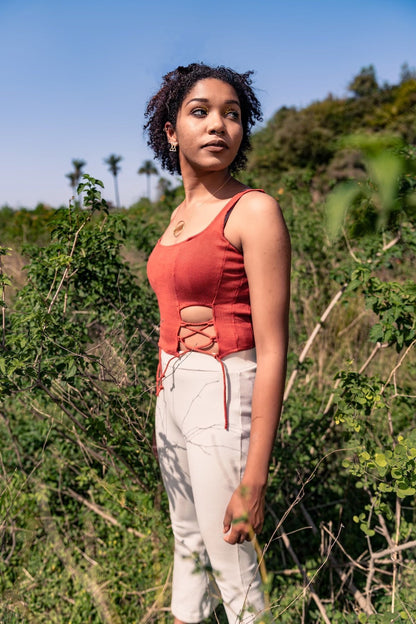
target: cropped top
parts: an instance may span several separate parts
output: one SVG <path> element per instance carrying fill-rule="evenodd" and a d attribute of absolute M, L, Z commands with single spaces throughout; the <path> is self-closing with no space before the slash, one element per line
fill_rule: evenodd
<path fill-rule="evenodd" d="M 239 199 L 245 194 L 255 189 L 247 189 L 235 195 L 209 224 L 204 230 L 180 242 L 170 245 L 163 245 L 159 239 L 149 258 L 147 266 L 148 279 L 157 296 L 160 314 L 160 332 L 159 347 L 172 356 L 179 356 L 179 342 L 186 346 L 186 339 L 197 334 L 203 336 L 204 344 L 197 348 L 193 347 L 187 350 L 209 353 L 209 348 L 217 343 L 218 353 L 212 355 L 221 362 L 225 383 L 225 371 L 221 360 L 225 355 L 254 347 L 254 338 L 252 325 L 248 282 L 242 253 L 230 243 L 224 234 L 225 221 Z M 181 311 L 188 306 L 203 306 L 212 309 L 212 320 L 202 323 L 189 323 L 182 320 Z M 158 370 L 158 392 L 164 375 Z M 185 336 L 179 332 L 184 328 L 191 331 Z M 205 331 L 208 327 L 215 330 L 208 335 Z"/>

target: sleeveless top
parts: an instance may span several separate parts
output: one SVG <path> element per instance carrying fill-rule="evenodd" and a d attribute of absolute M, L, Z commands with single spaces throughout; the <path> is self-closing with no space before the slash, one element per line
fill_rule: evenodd
<path fill-rule="evenodd" d="M 180 341 L 186 347 L 186 339 L 199 333 L 203 338 L 203 344 L 199 347 L 193 347 L 186 350 L 208 353 L 210 347 L 217 343 L 218 353 L 212 355 L 222 364 L 225 392 L 225 370 L 221 360 L 226 354 L 254 348 L 254 338 L 252 325 L 248 282 L 242 253 L 230 243 L 224 234 L 225 221 L 237 202 L 243 195 L 256 189 L 246 189 L 230 199 L 225 206 L 203 231 L 172 245 L 162 245 L 160 238 L 148 260 L 147 271 L 149 281 L 157 296 L 160 314 L 160 332 L 159 347 L 174 357 L 181 357 L 178 349 Z M 202 323 L 189 323 L 182 320 L 180 311 L 189 306 L 202 306 L 210 308 L 212 312 L 212 320 Z M 163 374 L 159 366 L 157 393 L 162 387 Z M 215 333 L 214 337 L 205 333 L 207 327 L 214 328 Z M 183 327 L 190 331 L 187 336 L 179 335 Z"/>

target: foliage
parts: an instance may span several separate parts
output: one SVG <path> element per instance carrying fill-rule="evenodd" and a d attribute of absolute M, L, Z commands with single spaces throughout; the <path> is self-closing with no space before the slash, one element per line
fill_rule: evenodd
<path fill-rule="evenodd" d="M 346 217 L 341 230 L 338 213 L 328 222 L 335 241 L 330 245 L 323 228 L 319 205 L 313 210 L 305 189 L 288 192 L 287 180 L 280 197 L 292 236 L 294 252 L 291 344 L 304 345 L 299 359 L 291 358 L 283 421 L 269 491 L 272 521 L 267 531 L 282 541 L 279 570 L 288 569 L 287 556 L 291 558 L 310 593 L 301 606 L 275 610 L 279 621 L 351 621 L 376 622 L 391 621 L 392 613 L 409 622 L 414 612 L 416 589 L 406 570 L 414 570 L 416 466 L 414 388 L 416 329 L 416 291 L 411 271 L 416 239 L 414 209 L 415 160 L 412 151 L 395 141 L 388 143 L 354 136 L 354 147 L 362 146 L 361 156 L 371 177 L 334 190 L 325 212 L 340 211 Z M 274 578 L 276 602 L 282 594 L 287 580 Z M 334 296 L 334 282 L 328 282 L 328 274 L 340 284 Z M 365 229 L 355 225 L 367 221 Z M 345 192 L 354 187 L 354 195 Z M 390 167 L 382 167 L 387 159 Z"/>
<path fill-rule="evenodd" d="M 352 92 L 355 96 L 359 97 L 363 97 L 374 94 L 378 89 L 378 84 L 376 78 L 375 69 L 373 65 L 371 65 L 362 68 L 357 76 L 355 76 L 348 86 L 348 90 Z"/>
<path fill-rule="evenodd" d="M 343 100 L 328 98 L 301 111 L 282 109 L 256 137 L 250 168 L 241 178 L 256 187 L 263 186 L 279 199 L 292 236 L 293 260 L 289 373 L 282 421 L 270 471 L 266 521 L 261 539 L 267 571 L 264 577 L 270 596 L 271 610 L 258 621 L 356 623 L 413 622 L 415 609 L 416 483 L 415 390 L 416 292 L 414 283 L 416 152 L 407 142 L 414 126 L 415 84 L 412 78 L 395 87 L 386 87 L 371 95 Z M 0 350 L 0 533 L 2 542 L 0 564 L 1 622 L 168 622 L 172 550 L 166 500 L 151 449 L 154 374 L 156 365 L 156 305 L 144 275 L 145 262 L 173 207 L 181 200 L 183 188 L 166 188 L 158 203 L 143 199 L 128 210 L 109 211 L 98 180 L 86 175 L 80 188 L 85 204 L 49 212 L 43 232 L 26 227 L 27 282 L 4 307 L 4 344 Z M 8 228 L 7 247 L 22 247 L 15 211 L 0 226 Z M 6 241 L 2 235 L 0 292 L 9 290 Z M 222 611 L 209 621 L 226 622 Z M 367 131 L 359 133 L 364 114 Z"/>
<path fill-rule="evenodd" d="M 137 172 L 139 175 L 146 174 L 147 186 L 147 197 L 150 202 L 150 179 L 151 175 L 157 175 L 158 171 L 156 167 L 153 162 L 154 161 L 149 160 L 145 160 L 142 165 Z M 169 188 L 167 185 L 166 190 Z"/>
<path fill-rule="evenodd" d="M 128 583 L 136 587 L 137 596 L 126 596 L 123 587 L 132 566 L 126 564 L 126 572 L 120 576 L 113 567 L 119 559 L 113 547 L 122 540 L 124 556 L 135 551 L 137 539 L 151 541 L 139 557 L 144 557 L 144 565 L 165 557 L 165 550 L 155 554 L 150 531 L 157 517 L 152 502 L 161 495 L 155 462 L 151 454 L 151 428 L 148 423 L 156 361 L 154 331 L 156 316 L 154 300 L 146 285 L 138 283 L 120 254 L 120 239 L 125 231 L 125 224 L 119 215 L 110 215 L 99 190 L 101 182 L 85 175 L 78 189 L 84 196 L 85 210 L 73 205 L 57 212 L 50 244 L 45 247 L 26 247 L 25 252 L 30 255 L 27 284 L 19 293 L 6 322 L 6 343 L 0 358 L 1 429 L 3 439 L 8 440 L 2 451 L 2 465 L 8 467 L 2 478 L 1 518 L 5 558 L 1 587 L 6 596 L 5 617 L 8 610 L 23 617 L 44 617 L 50 601 L 63 583 L 68 584 L 64 594 L 68 599 L 57 612 L 56 621 L 88 621 L 93 604 L 105 621 L 103 613 L 115 613 L 112 603 L 120 595 L 119 617 L 131 602 L 145 605 L 151 596 L 141 599 L 140 588 L 144 589 L 148 572 L 154 582 L 154 571 L 148 569 L 138 584 L 135 572 Z M 22 610 L 16 606 L 25 582 L 17 573 L 16 563 L 22 558 L 27 562 L 28 578 L 37 577 L 36 571 L 41 564 L 43 570 L 26 594 Z M 27 527 L 32 545 L 30 550 L 15 532 L 29 520 L 24 509 L 31 508 L 32 527 Z M 97 588 L 114 576 L 111 595 L 97 589 L 88 576 L 93 568 L 98 574 L 95 581 Z M 80 551 L 75 545 L 85 541 L 89 526 L 95 526 L 88 542 Z M 61 570 L 60 580 L 50 580 L 51 566 Z M 105 557 L 110 557 L 114 564 L 107 566 Z M 162 517 L 166 512 L 166 504 L 161 504 Z M 100 505 L 110 495 L 109 505 Z M 144 513 L 150 504 L 153 514 Z M 38 591 L 44 582 L 47 591 Z M 157 547 L 164 532 L 161 528 Z"/>
<path fill-rule="evenodd" d="M 0 229 L 1 235 L 0 244 L 4 245 L 13 242 L 16 249 L 21 250 L 21 245 L 27 243 L 44 245 L 50 239 L 51 224 L 55 213 L 54 209 L 43 204 L 38 204 L 34 210 L 30 210 L 23 208 L 18 210 L 14 210 L 8 206 L 3 206 L 0 210 Z"/>
<path fill-rule="evenodd" d="M 110 154 L 107 158 L 104 159 L 105 164 L 108 164 L 109 170 L 112 174 L 114 179 L 115 195 L 115 199 L 116 207 L 119 208 L 120 204 L 118 187 L 117 176 L 121 169 L 120 162 L 123 158 L 121 155 Z"/>
<path fill-rule="evenodd" d="M 73 171 L 64 175 L 69 179 L 70 183 L 75 195 L 77 188 L 83 174 L 83 170 L 87 163 L 81 159 L 73 159 L 72 162 L 74 169 Z"/>
<path fill-rule="evenodd" d="M 253 138 L 253 150 L 250 157 L 248 171 L 260 185 L 268 188 L 287 172 L 300 177 L 308 170 L 312 189 L 326 194 L 331 186 L 337 181 L 356 177 L 362 173 L 362 164 L 359 151 L 349 148 L 340 149 L 340 139 L 353 134 L 385 133 L 402 139 L 409 144 L 416 142 L 416 82 L 413 76 L 399 85 L 379 87 L 375 83 L 364 97 L 337 98 L 330 94 L 325 100 L 313 103 L 299 110 L 294 108 L 282 107 Z M 367 79 L 372 77 L 367 68 L 362 77 Z"/>
<path fill-rule="evenodd" d="M 336 238 L 345 224 L 348 208 L 353 207 L 352 220 L 353 233 L 356 234 L 371 231 L 375 229 L 398 228 L 405 218 L 414 216 L 416 205 L 416 193 L 409 187 L 409 183 L 414 177 L 416 172 L 414 160 L 409 158 L 404 144 L 397 137 L 389 136 L 370 136 L 355 135 L 346 138 L 340 143 L 341 147 L 359 150 L 362 156 L 364 166 L 370 177 L 368 183 L 361 181 L 351 180 L 339 185 L 336 190 L 330 195 L 327 203 L 329 235 Z"/>

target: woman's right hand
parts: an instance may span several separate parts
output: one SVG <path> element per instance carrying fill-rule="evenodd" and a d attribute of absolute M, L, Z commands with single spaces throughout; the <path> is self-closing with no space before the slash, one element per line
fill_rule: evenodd
<path fill-rule="evenodd" d="M 242 543 L 246 540 L 249 541 L 257 534 L 261 531 L 263 525 L 264 517 L 265 487 L 254 487 L 248 486 L 242 483 L 234 492 L 226 509 L 223 524 L 224 540 L 231 544 Z"/>

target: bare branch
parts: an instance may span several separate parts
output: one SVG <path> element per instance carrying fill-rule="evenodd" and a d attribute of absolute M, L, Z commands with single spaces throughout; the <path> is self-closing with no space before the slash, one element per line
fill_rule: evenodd
<path fill-rule="evenodd" d="M 324 606 L 314 588 L 313 580 L 324 566 L 328 560 L 329 554 L 310 580 L 307 573 L 300 562 L 292 546 L 288 536 L 282 526 L 279 531 L 285 546 L 302 576 L 304 583 L 304 591 L 308 590 L 318 609 L 323 619 L 326 624 L 331 624 Z M 334 547 L 332 543 L 331 548 Z"/>
<path fill-rule="evenodd" d="M 373 553 L 372 558 L 376 560 L 377 559 L 381 559 L 386 556 L 409 549 L 416 548 L 416 539 L 408 542 L 380 551 Z"/>
<path fill-rule="evenodd" d="M 39 484 L 39 504 L 42 512 L 42 516 L 41 520 L 55 552 L 71 576 L 75 583 L 80 582 L 89 593 L 96 607 L 102 621 L 106 624 L 122 624 L 118 616 L 111 607 L 106 596 L 103 591 L 102 587 L 96 582 L 92 573 L 92 567 L 87 574 L 77 566 L 70 551 L 63 541 L 60 534 L 57 526 L 51 514 L 48 502 L 48 495 L 46 486 L 43 484 Z"/>
<path fill-rule="evenodd" d="M 345 571 L 341 569 L 339 564 L 334 556 L 330 555 L 329 559 L 332 565 L 337 573 L 341 579 L 346 585 L 347 588 L 354 597 L 354 598 L 360 607 L 366 614 L 371 615 L 375 612 L 372 605 L 368 605 L 366 600 L 362 593 L 358 589 L 354 584 Z"/>
<path fill-rule="evenodd" d="M 108 512 L 98 505 L 92 502 L 87 500 L 79 494 L 70 488 L 65 488 L 63 492 L 84 505 L 89 509 L 95 513 L 114 526 L 122 527 L 121 523 Z M 129 526 L 126 530 L 130 533 L 137 537 L 142 538 L 149 537 L 144 534 Z"/>
<path fill-rule="evenodd" d="M 74 254 L 79 235 L 90 219 L 92 212 L 83 222 L 76 232 L 74 238 L 67 265 L 65 268 L 60 282 L 48 308 L 48 314 L 50 313 L 62 287 L 69 272 L 70 266 L 71 261 Z"/>
<path fill-rule="evenodd" d="M 290 377 L 287 383 L 284 395 L 283 402 L 287 401 L 297 376 L 299 369 L 311 347 L 316 337 L 322 328 L 324 323 L 335 306 L 341 298 L 345 291 L 349 283 L 348 280 L 335 295 L 332 299 L 314 328 L 305 345 L 300 355 L 295 368 L 292 372 Z M 379 258 L 388 250 L 401 240 L 401 235 L 400 233 L 388 243 L 383 245 L 382 249 L 375 255 Z M 376 263 L 370 259 L 367 263 L 375 265 Z"/>
<path fill-rule="evenodd" d="M 340 565 L 334 555 L 330 551 L 329 556 L 329 560 L 332 566 L 340 577 L 343 583 L 345 583 L 349 591 L 350 591 L 361 608 L 368 614 L 374 613 L 371 603 L 369 605 L 365 598 L 352 581 L 347 573 L 342 570 Z M 318 530 L 310 515 L 303 505 L 302 511 L 304 512 L 305 516 L 311 524 L 312 529 L 315 534 L 317 534 Z M 324 527 L 327 532 L 333 537 L 335 538 L 333 543 L 340 546 L 339 535 L 335 537 Z M 347 555 L 350 560 L 352 559 Z M 359 567 L 357 563 L 357 567 Z"/>
<path fill-rule="evenodd" d="M 416 340 L 413 340 L 412 342 L 407 348 L 400 358 L 398 363 L 397 364 L 390 373 L 390 374 L 386 382 L 383 386 L 381 390 L 381 394 L 383 394 L 386 388 L 389 384 L 390 383 L 392 378 L 396 373 L 397 371 L 401 366 L 404 360 L 408 355 L 411 350 L 413 349 L 416 344 Z"/>
<path fill-rule="evenodd" d="M 341 298 L 346 289 L 348 284 L 346 282 L 332 299 L 322 315 L 308 339 L 298 359 L 295 369 L 293 370 L 286 386 L 283 401 L 285 402 L 288 398 L 298 373 L 300 365 L 303 363 L 316 337 L 322 328 L 325 321 L 335 306 Z"/>

